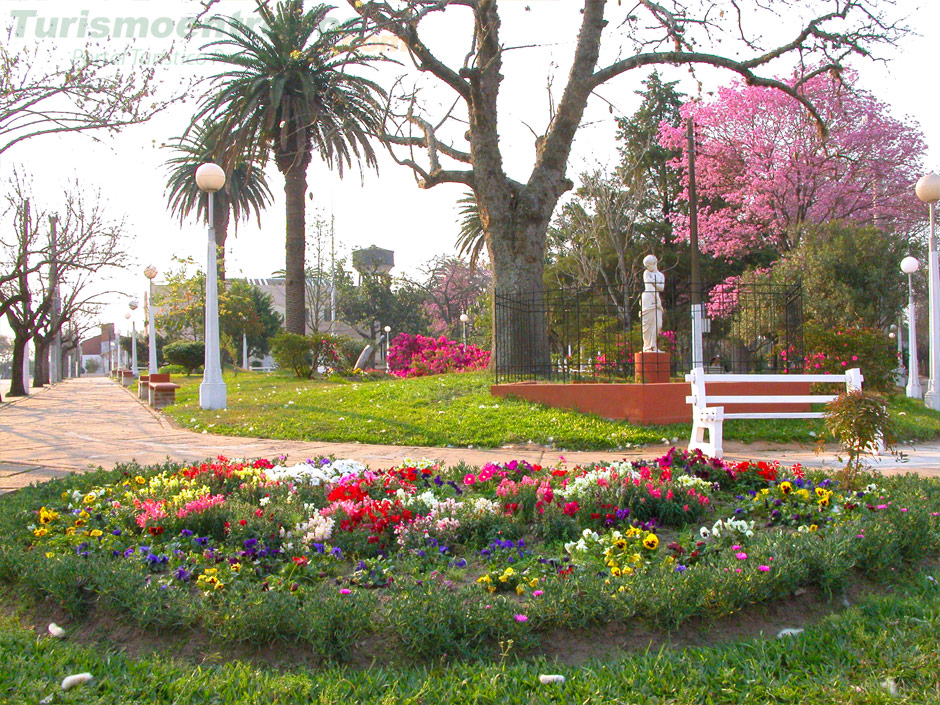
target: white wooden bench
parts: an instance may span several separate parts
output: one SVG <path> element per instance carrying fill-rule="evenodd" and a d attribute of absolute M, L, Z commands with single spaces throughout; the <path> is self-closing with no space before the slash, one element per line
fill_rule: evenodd
<path fill-rule="evenodd" d="M 692 370 L 685 378 L 691 385 L 691 395 L 685 398 L 692 407 L 692 429 L 689 451 L 699 449 L 706 457 L 723 457 L 723 420 L 731 419 L 821 418 L 825 412 L 803 411 L 770 411 L 725 413 L 723 404 L 759 404 L 764 405 L 787 404 L 810 404 L 827 403 L 836 399 L 839 395 L 827 394 L 811 394 L 735 395 L 707 394 L 706 386 L 709 382 L 778 383 L 845 383 L 846 391 L 861 390 L 863 377 L 858 368 L 849 369 L 843 374 L 713 374 L 700 367 Z"/>

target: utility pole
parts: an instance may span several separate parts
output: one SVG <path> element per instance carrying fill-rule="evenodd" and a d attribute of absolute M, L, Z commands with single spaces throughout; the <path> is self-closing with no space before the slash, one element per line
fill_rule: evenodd
<path fill-rule="evenodd" d="M 689 186 L 691 296 L 692 340 L 692 353 L 691 368 L 704 367 L 703 335 L 704 319 L 701 294 L 702 290 L 702 284 L 700 270 L 700 256 L 698 238 L 697 203 L 695 168 L 695 142 L 693 117 L 689 116 L 687 123 Z"/>

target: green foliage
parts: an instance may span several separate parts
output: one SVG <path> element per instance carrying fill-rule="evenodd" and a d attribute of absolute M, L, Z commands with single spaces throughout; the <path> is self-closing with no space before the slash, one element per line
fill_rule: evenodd
<path fill-rule="evenodd" d="M 894 374 L 897 363 L 896 345 L 882 330 L 856 327 L 844 327 L 829 328 L 813 323 L 804 327 L 804 346 L 807 373 L 842 373 L 855 367 L 860 369 L 864 378 L 863 387 L 868 390 L 886 393 L 895 390 Z"/>
<path fill-rule="evenodd" d="M 260 358 L 269 351 L 268 340 L 279 331 L 282 319 L 273 308 L 273 301 L 269 295 L 243 280 L 221 280 L 218 289 L 220 338 L 228 341 L 228 345 L 236 354 L 228 353 L 234 363 L 240 354 L 243 333 L 247 334 L 250 354 Z M 155 293 L 154 300 L 159 310 L 156 322 L 159 329 L 165 331 L 169 340 L 197 340 L 202 337 L 205 313 L 205 274 L 199 270 L 191 276 L 186 270 L 195 264 L 190 260 L 178 260 L 181 266 L 178 270 L 169 272 L 166 276 L 166 283 Z"/>
<path fill-rule="evenodd" d="M 329 334 L 316 332 L 306 336 L 285 332 L 281 332 L 272 339 L 271 347 L 273 356 L 279 367 L 292 370 L 298 378 L 310 379 L 316 374 L 319 367 L 332 367 L 338 364 L 339 358 L 335 337 Z"/>
<path fill-rule="evenodd" d="M 186 373 L 186 368 L 181 365 L 175 364 L 169 364 L 158 368 L 159 373 L 164 374 L 181 374 Z"/>
<path fill-rule="evenodd" d="M 337 367 L 339 372 L 346 372 L 352 369 L 365 344 L 363 340 L 345 336 L 337 335 L 333 337 L 337 354 Z"/>
<path fill-rule="evenodd" d="M 854 327 L 885 328 L 896 320 L 898 312 L 906 303 L 907 293 L 898 270 L 898 262 L 915 248 L 914 254 L 923 247 L 903 233 L 886 232 L 875 227 L 836 221 L 809 228 L 804 232 L 797 247 L 787 253 L 773 266 L 774 278 L 780 281 L 801 281 L 803 286 L 803 301 L 806 318 L 822 328 Z"/>
<path fill-rule="evenodd" d="M 164 355 L 167 361 L 172 365 L 179 365 L 184 369 L 188 375 L 199 369 L 203 365 L 205 358 L 205 345 L 201 342 L 180 341 L 167 345 L 164 349 Z"/>
<path fill-rule="evenodd" d="M 887 446 L 894 442 L 890 416 L 884 398 L 878 394 L 863 390 L 854 390 L 843 394 L 826 406 L 826 425 L 828 430 L 838 441 L 842 449 L 848 457 L 843 473 L 843 479 L 851 488 L 862 466 L 862 455 L 873 450 L 880 439 Z"/>
<path fill-rule="evenodd" d="M 97 359 L 93 358 L 89 358 L 85 363 L 85 371 L 90 374 L 93 374 L 97 372 L 101 369 L 101 364 Z"/>
<path fill-rule="evenodd" d="M 424 291 L 408 281 L 395 281 L 390 275 L 377 274 L 362 277 L 359 286 L 353 286 L 348 277 L 337 279 L 337 303 L 339 317 L 359 327 L 367 339 L 378 340 L 380 329 L 387 325 L 391 327 L 394 335 L 401 332 L 416 334 L 428 329 L 428 320 L 422 304 L 425 298 Z"/>

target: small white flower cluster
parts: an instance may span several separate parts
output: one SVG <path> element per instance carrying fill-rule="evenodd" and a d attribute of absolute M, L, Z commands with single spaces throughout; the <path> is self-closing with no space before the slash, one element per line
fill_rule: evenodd
<path fill-rule="evenodd" d="M 720 519 L 716 521 L 710 529 L 704 526 L 700 528 L 699 533 L 702 539 L 707 541 L 712 539 L 719 540 L 724 536 L 729 536 L 736 533 L 748 538 L 754 537 L 754 521 L 749 522 L 739 519 L 734 519 L 730 518 L 724 520 Z"/>
<path fill-rule="evenodd" d="M 473 515 L 495 515 L 501 513 L 501 508 L 498 502 L 482 497 L 478 497 L 468 503 L 466 501 L 464 504 L 469 507 Z"/>
<path fill-rule="evenodd" d="M 588 529 L 584 529 L 581 537 L 578 541 L 569 542 L 564 545 L 565 550 L 570 554 L 576 552 L 585 552 L 589 549 L 587 541 L 590 541 L 596 544 L 600 541 L 600 536 L 595 531 Z"/>
<path fill-rule="evenodd" d="M 292 530 L 288 531 L 281 527 L 279 534 L 284 541 L 283 548 L 288 551 L 293 550 L 295 545 L 293 539 L 299 536 L 299 544 L 304 547 L 314 542 L 321 543 L 331 538 L 335 522 L 332 518 L 323 516 L 317 513 L 311 516 L 308 520 L 297 523 Z"/>
<path fill-rule="evenodd" d="M 350 459 L 341 459 L 327 465 L 318 466 L 314 464 L 302 463 L 287 467 L 277 467 L 265 471 L 265 475 L 269 480 L 282 482 L 289 481 L 317 486 L 334 482 L 347 475 L 360 475 L 368 468 L 363 463 Z"/>
<path fill-rule="evenodd" d="M 440 500 L 429 490 L 413 494 L 408 492 L 402 488 L 398 488 L 395 492 L 396 498 L 401 502 L 403 506 L 410 509 L 418 505 L 426 506 L 429 510 L 436 507 Z"/>

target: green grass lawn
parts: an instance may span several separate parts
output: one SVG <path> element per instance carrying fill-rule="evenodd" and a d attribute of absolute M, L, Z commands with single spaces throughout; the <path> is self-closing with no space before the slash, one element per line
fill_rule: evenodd
<path fill-rule="evenodd" d="M 164 652 L 133 659 L 106 642 L 85 646 L 38 635 L 11 617 L 0 617 L 0 703 L 52 702 L 119 705 L 158 704 L 190 705 L 319 703 L 448 704 L 612 703 L 681 705 L 777 703 L 782 705 L 940 703 L 940 588 L 927 570 L 904 577 L 893 592 L 869 596 L 847 611 L 831 616 L 797 636 L 783 639 L 756 638 L 716 647 L 643 652 L 607 662 L 592 661 L 579 668 L 541 661 L 518 661 L 512 656 L 493 662 L 442 663 L 431 667 L 376 668 L 361 670 L 337 667 L 316 671 L 294 668 L 274 670 L 243 661 L 190 663 Z M 63 693 L 59 686 L 65 675 L 89 671 L 96 680 Z M 540 685 L 539 674 L 563 674 L 564 684 Z"/>
<path fill-rule="evenodd" d="M 493 448 L 509 444 L 533 443 L 562 449 L 583 450 L 619 449 L 676 438 L 683 444 L 691 433 L 689 424 L 644 427 L 515 399 L 495 398 L 488 391 L 493 378 L 483 373 L 462 373 L 419 378 L 353 382 L 343 381 L 300 380 L 285 372 L 226 374 L 228 409 L 220 411 L 202 411 L 198 405 L 199 376 L 173 378 L 183 386 L 177 393 L 177 404 L 164 411 L 184 427 L 217 434 L 295 440 L 378 444 Z M 785 442 L 813 442 L 824 435 L 820 420 L 736 420 L 725 424 L 725 440 Z M 940 438 L 940 413 L 926 409 L 922 403 L 895 396 L 890 405 L 902 440 L 924 440 Z"/>

